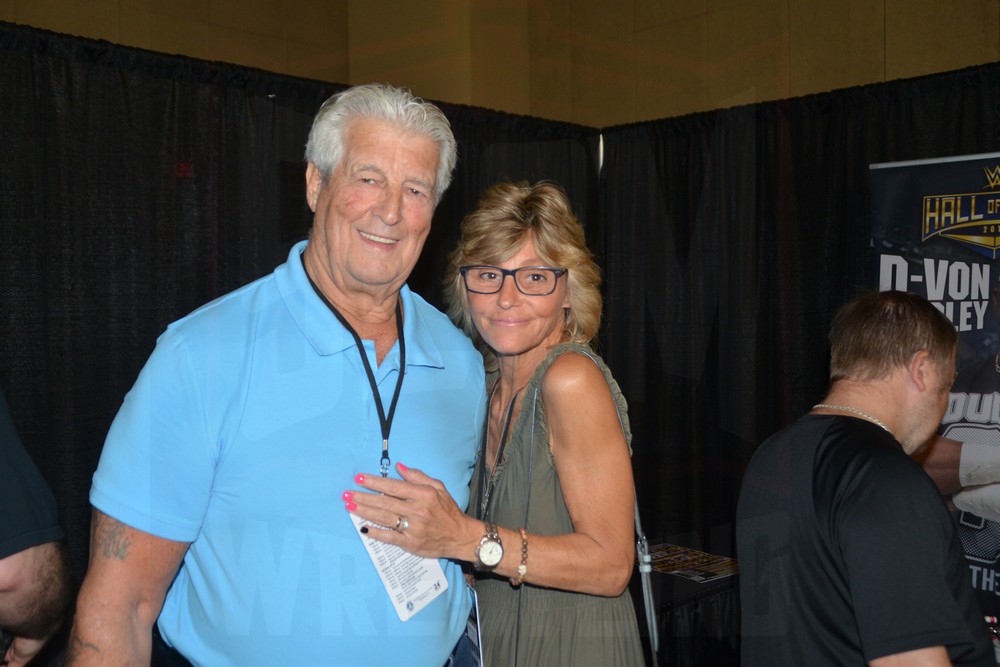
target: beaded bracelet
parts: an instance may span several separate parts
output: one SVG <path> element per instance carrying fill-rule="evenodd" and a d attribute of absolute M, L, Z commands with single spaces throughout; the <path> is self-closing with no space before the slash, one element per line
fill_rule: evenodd
<path fill-rule="evenodd" d="M 517 569 L 517 576 L 509 579 L 512 586 L 516 587 L 522 584 L 527 571 L 528 545 L 526 530 L 524 527 L 518 529 L 521 539 L 521 562 Z"/>

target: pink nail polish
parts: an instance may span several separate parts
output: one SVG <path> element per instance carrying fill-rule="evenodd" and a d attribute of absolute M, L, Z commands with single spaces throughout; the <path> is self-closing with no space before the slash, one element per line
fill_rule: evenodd
<path fill-rule="evenodd" d="M 342 495 L 342 499 L 346 502 L 352 501 L 353 497 L 353 493 L 350 491 L 345 491 Z"/>
<path fill-rule="evenodd" d="M 357 508 L 356 504 L 352 502 L 347 502 L 345 506 L 346 510 L 350 512 L 354 512 Z"/>
<path fill-rule="evenodd" d="M 365 475 L 363 474 L 357 474 L 354 479 L 356 483 L 361 484 L 363 484 L 365 480 Z"/>
<path fill-rule="evenodd" d="M 400 462 L 401 463 L 397 463 L 397 466 L 400 471 L 404 471 L 404 472 L 409 470 L 409 468 L 402 463 Z"/>

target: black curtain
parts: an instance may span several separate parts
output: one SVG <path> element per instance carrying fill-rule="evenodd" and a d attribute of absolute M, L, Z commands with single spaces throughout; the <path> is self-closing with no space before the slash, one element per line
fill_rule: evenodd
<path fill-rule="evenodd" d="M 758 443 L 820 399 L 827 385 L 826 331 L 835 308 L 872 280 L 869 264 L 868 164 L 1000 150 L 1000 65 L 988 66 L 790 100 L 606 129 L 601 175 L 597 176 L 599 130 L 442 103 L 452 122 L 461 152 L 453 184 L 441 204 L 411 286 L 438 305 L 444 264 L 457 236 L 457 223 L 485 186 L 501 178 L 557 181 L 566 186 L 607 275 L 602 350 L 629 400 L 635 436 L 635 470 L 645 526 L 653 542 L 669 539 L 731 554 L 732 517 L 743 467 Z M 311 117 L 321 102 L 341 86 L 147 52 L 0 23 L 0 380 L 25 443 L 56 493 L 78 578 L 86 564 L 89 485 L 109 423 L 165 325 L 220 294 L 269 272 L 308 230 L 302 152 Z"/>
<path fill-rule="evenodd" d="M 174 57 L 0 23 L 0 378 L 23 441 L 56 494 L 78 582 L 85 570 L 89 523 L 88 489 L 109 425 L 165 325 L 206 302 L 268 272 L 283 261 L 292 243 L 307 236 L 311 215 L 305 203 L 303 150 L 313 115 L 323 100 L 344 86 L 275 75 L 251 69 Z M 439 207 L 421 260 L 409 284 L 432 302 L 441 305 L 440 282 L 447 255 L 457 239 L 457 224 L 484 186 L 500 178 L 557 180 L 565 185 L 585 218 L 595 218 L 598 130 L 441 103 L 458 139 L 460 158 L 453 184 Z"/>
<path fill-rule="evenodd" d="M 869 164 L 1000 150 L 1000 66 L 990 65 L 945 74 L 843 90 L 832 93 L 606 129 L 599 204 L 600 225 L 607 279 L 606 356 L 629 400 L 635 434 L 637 485 L 651 539 L 675 540 L 733 555 L 732 522 L 743 469 L 756 445 L 821 399 L 827 387 L 828 355 L 826 336 L 835 308 L 873 283 L 869 242 Z"/>

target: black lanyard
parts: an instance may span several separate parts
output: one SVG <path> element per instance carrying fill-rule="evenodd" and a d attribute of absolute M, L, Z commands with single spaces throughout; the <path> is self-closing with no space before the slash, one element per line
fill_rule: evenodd
<path fill-rule="evenodd" d="M 395 309 L 397 334 L 400 350 L 400 362 L 399 373 L 389 411 L 388 416 L 386 416 L 373 372 L 361 339 L 355 330 L 333 304 L 321 291 L 306 271 L 306 276 L 314 290 L 339 321 L 353 337 L 363 363 L 375 402 L 378 414 L 383 442 L 379 470 L 383 477 L 387 477 L 391 462 L 388 449 L 388 439 L 405 372 L 405 345 L 401 307 L 401 302 L 398 294 Z M 304 254 L 301 259 L 305 270 Z"/>
<path fill-rule="evenodd" d="M 480 455 L 481 461 L 478 501 L 481 513 L 480 519 L 488 519 L 487 515 L 494 485 L 491 480 L 492 475 L 487 472 L 488 423 L 489 415 L 487 415 L 487 428 Z M 497 453 L 493 468 L 494 472 L 501 462 L 508 436 L 517 396 L 520 390 L 518 390 L 511 399 L 500 436 Z"/>

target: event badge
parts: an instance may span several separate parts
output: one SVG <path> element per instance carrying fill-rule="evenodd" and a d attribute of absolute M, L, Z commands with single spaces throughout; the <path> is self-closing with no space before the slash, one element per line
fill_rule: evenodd
<path fill-rule="evenodd" d="M 438 559 L 420 557 L 407 552 L 398 546 L 366 538 L 359 533 L 359 537 L 364 545 L 374 565 L 401 621 L 407 621 L 448 588 L 448 582 Z M 349 512 L 352 521 L 360 532 L 361 526 L 376 525 Z"/>

